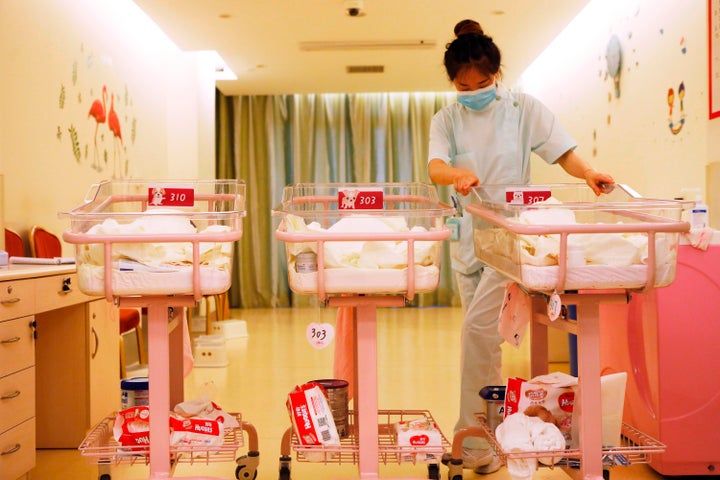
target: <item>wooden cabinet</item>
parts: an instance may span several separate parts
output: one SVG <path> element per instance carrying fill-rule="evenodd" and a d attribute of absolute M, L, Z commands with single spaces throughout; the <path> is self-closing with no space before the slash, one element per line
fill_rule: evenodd
<path fill-rule="evenodd" d="M 19 478 L 32 469 L 35 465 L 35 423 L 34 418 L 32 418 L 1 434 L 0 435 L 0 471 L 0 479 L 5 480 L 14 480 Z"/>
<path fill-rule="evenodd" d="M 0 283 L 0 479 L 14 480 L 33 468 L 35 464 L 35 367 L 33 331 L 33 318 L 34 291 L 30 282 L 23 280 Z"/>
<path fill-rule="evenodd" d="M 119 366 L 119 329 L 117 309 L 104 299 L 87 303 L 87 315 L 90 331 L 88 350 L 89 355 L 88 360 L 89 365 L 88 386 L 90 422 L 88 426 L 94 426 L 111 413 L 120 409 L 121 400 Z M 78 448 L 79 443 L 73 447 Z"/>
<path fill-rule="evenodd" d="M 104 298 L 93 301 L 52 310 L 36 315 L 37 328 L 36 359 L 37 376 L 44 381 L 37 383 L 37 448 L 77 448 L 90 428 L 120 406 L 118 323 L 111 315 L 111 305 Z"/>
<path fill-rule="evenodd" d="M 24 475 L 35 466 L 35 448 L 77 448 L 88 430 L 120 406 L 119 369 L 119 329 L 115 307 L 103 298 L 87 296 L 78 290 L 74 266 L 49 267 L 15 266 L 0 268 L 0 454 L 0 480 L 14 480 Z"/>

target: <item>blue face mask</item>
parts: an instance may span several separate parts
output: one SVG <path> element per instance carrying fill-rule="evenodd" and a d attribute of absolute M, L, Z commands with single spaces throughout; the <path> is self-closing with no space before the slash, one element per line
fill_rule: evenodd
<path fill-rule="evenodd" d="M 461 104 L 471 109 L 480 111 L 489 105 L 497 96 L 495 85 L 491 83 L 491 85 L 472 91 L 461 91 L 457 93 L 457 101 Z"/>

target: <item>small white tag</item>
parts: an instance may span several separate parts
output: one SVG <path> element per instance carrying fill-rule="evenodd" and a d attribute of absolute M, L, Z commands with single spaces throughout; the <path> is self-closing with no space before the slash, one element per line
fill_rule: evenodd
<path fill-rule="evenodd" d="M 456 217 L 447 217 L 445 224 L 448 229 L 451 233 L 449 240 L 454 241 L 458 241 L 460 238 L 460 219 Z"/>
<path fill-rule="evenodd" d="M 309 324 L 306 330 L 306 337 L 309 343 L 316 349 L 322 349 L 328 346 L 334 338 L 335 333 L 332 325 L 328 323 L 319 324 L 314 322 Z"/>
<path fill-rule="evenodd" d="M 550 321 L 555 321 L 560 315 L 562 307 L 561 299 L 557 292 L 553 292 L 549 298 L 547 308 L 547 314 Z"/>

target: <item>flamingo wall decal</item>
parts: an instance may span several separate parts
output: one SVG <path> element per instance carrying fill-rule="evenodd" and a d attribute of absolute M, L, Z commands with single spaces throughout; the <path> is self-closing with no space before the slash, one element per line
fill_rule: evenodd
<path fill-rule="evenodd" d="M 97 148 L 97 137 L 99 125 L 106 122 L 106 107 L 107 87 L 103 84 L 101 99 L 94 100 L 88 113 L 88 118 L 92 117 L 96 122 L 94 137 L 94 159 L 92 167 L 99 171 L 100 167 L 99 158 Z"/>
<path fill-rule="evenodd" d="M 122 144 L 123 146 L 122 134 L 119 119 L 114 107 L 114 92 L 111 95 L 111 102 L 107 120 L 109 129 L 113 134 L 113 177 L 118 178 L 122 176 L 122 164 L 117 165 L 122 162 Z M 119 167 L 119 173 L 115 171 Z M 120 155 L 120 159 L 118 159 L 118 154 Z"/>

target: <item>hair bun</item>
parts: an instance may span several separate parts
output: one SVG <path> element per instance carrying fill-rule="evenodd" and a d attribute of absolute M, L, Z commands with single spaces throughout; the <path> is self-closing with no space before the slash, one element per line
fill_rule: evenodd
<path fill-rule="evenodd" d="M 454 29 L 455 36 L 458 37 L 462 35 L 470 34 L 485 35 L 479 23 L 473 20 L 466 19 L 457 23 Z"/>

